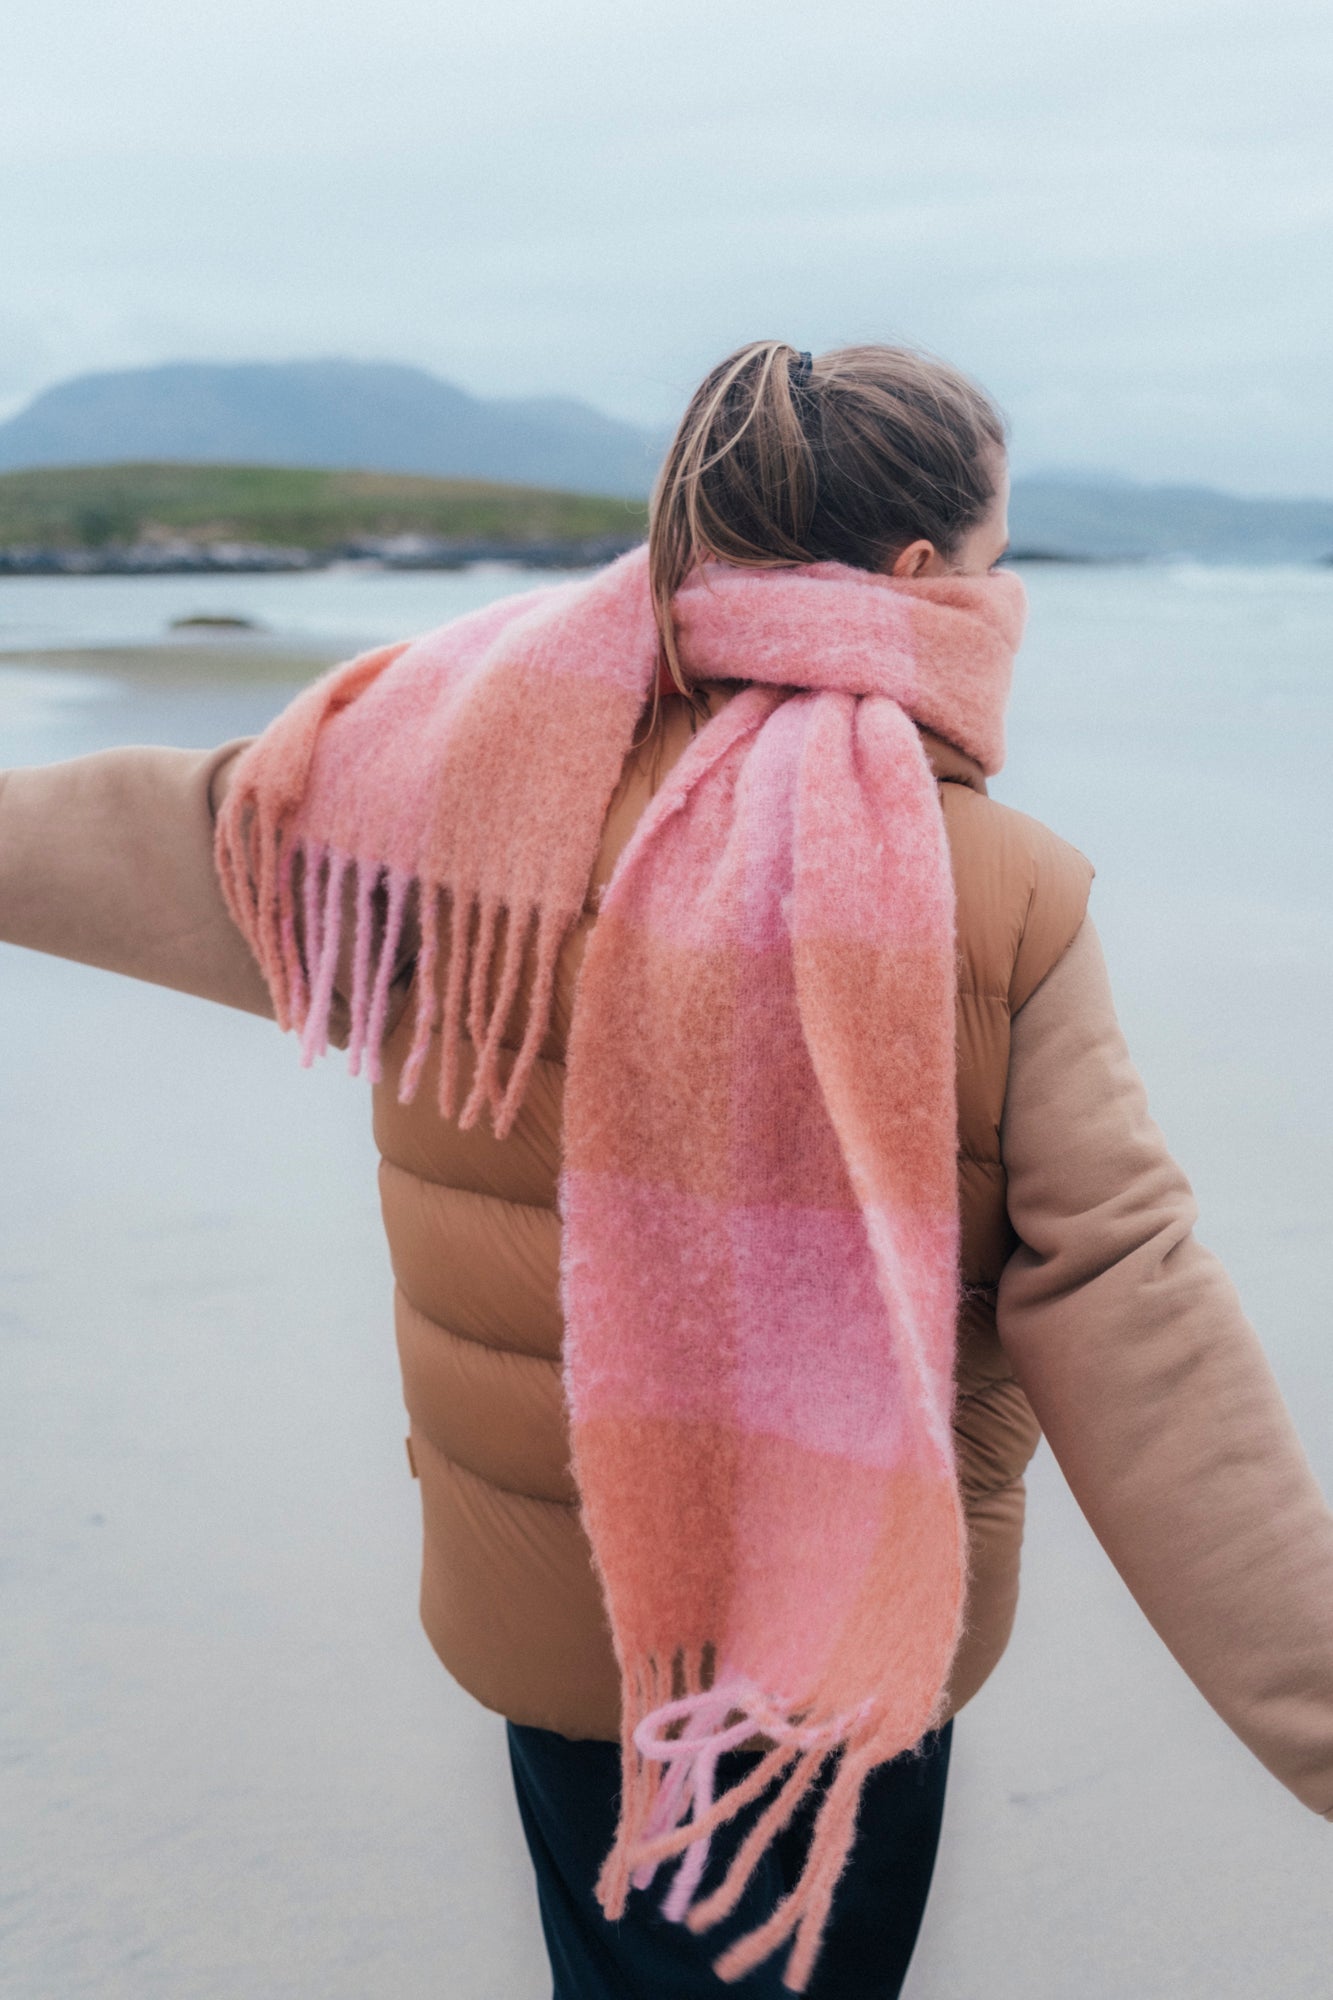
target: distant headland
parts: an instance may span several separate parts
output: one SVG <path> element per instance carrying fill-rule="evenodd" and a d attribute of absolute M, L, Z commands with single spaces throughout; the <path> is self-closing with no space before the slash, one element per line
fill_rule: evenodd
<path fill-rule="evenodd" d="M 490 559 L 538 567 L 583 567 L 603 563 L 643 539 L 648 513 L 642 501 L 504 485 L 497 482 L 264 466 L 147 464 L 52 468 L 0 474 L 0 575 L 297 573 L 351 560 L 393 569 L 450 569 Z"/>

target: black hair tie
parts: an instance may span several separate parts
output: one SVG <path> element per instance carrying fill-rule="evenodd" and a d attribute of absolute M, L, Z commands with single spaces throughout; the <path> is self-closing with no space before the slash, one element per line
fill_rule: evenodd
<path fill-rule="evenodd" d="M 809 385 L 812 375 L 812 354 L 808 351 L 801 351 L 790 367 L 790 381 L 793 389 L 804 389 Z"/>

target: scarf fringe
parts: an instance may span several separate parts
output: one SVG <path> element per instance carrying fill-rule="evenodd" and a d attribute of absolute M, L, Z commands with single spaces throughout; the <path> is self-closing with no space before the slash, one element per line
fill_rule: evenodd
<path fill-rule="evenodd" d="M 568 921 L 534 905 L 514 910 L 496 897 L 423 881 L 421 876 L 296 836 L 249 800 L 220 829 L 218 864 L 224 897 L 251 943 L 271 993 L 279 1026 L 299 1037 L 301 1061 L 307 1067 L 327 1053 L 346 923 L 352 921 L 350 991 L 342 995 L 351 1018 L 347 1054 L 349 1073 L 381 1081 L 389 995 L 414 900 L 419 931 L 412 1035 L 396 1093 L 403 1104 L 414 1100 L 436 1031 L 440 1042 L 438 1109 L 468 1130 L 488 1111 L 498 1138 L 510 1131 L 549 1027 L 557 962 Z M 500 1069 L 526 968 L 531 976 L 522 1034 L 505 1079 Z M 460 1060 L 464 1039 L 475 1051 L 472 1085 L 458 1109 Z M 443 994 L 438 992 L 437 973 L 442 937 L 447 932 L 448 961 Z"/>
<path fill-rule="evenodd" d="M 622 1737 L 622 1808 L 616 1839 L 597 1882 L 597 1898 L 610 1921 L 623 1915 L 631 1889 L 647 1890 L 665 1863 L 679 1862 L 661 1905 L 663 1916 L 700 1935 L 733 1913 L 768 1848 L 791 1820 L 835 1754 L 841 1758 L 815 1815 L 809 1851 L 799 1880 L 763 1924 L 730 1944 L 713 1964 L 717 1976 L 728 1984 L 743 1978 L 791 1939 L 783 1980 L 790 1992 L 803 1992 L 811 1977 L 834 1893 L 853 1846 L 861 1790 L 870 1771 L 892 1753 L 878 1739 L 878 1717 L 871 1702 L 854 1713 L 816 1724 L 796 1705 L 773 1701 L 739 1679 L 723 1674 L 705 1686 L 701 1653 L 679 1653 L 670 1669 L 651 1656 L 623 1674 Z M 776 1790 L 737 1849 L 720 1884 L 699 1899 L 714 1834 L 777 1785 Z M 771 1744 L 755 1766 L 721 1795 L 715 1794 L 719 1758 L 758 1736 Z"/>

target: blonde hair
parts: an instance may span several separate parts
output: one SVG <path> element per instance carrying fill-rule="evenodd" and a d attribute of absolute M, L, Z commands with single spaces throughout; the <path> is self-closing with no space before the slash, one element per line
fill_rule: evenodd
<path fill-rule="evenodd" d="M 708 560 L 764 568 L 833 560 L 859 568 L 886 569 L 900 550 L 919 537 L 930 540 L 946 558 L 986 512 L 995 494 L 996 456 L 1006 445 L 1005 421 L 983 390 L 940 360 L 905 348 L 871 345 L 842 348 L 814 359 L 778 341 L 757 341 L 737 350 L 709 373 L 692 398 L 659 473 L 651 503 L 649 537 L 651 590 L 663 658 L 678 689 L 687 691 L 674 636 L 671 601 L 690 573 Z"/>

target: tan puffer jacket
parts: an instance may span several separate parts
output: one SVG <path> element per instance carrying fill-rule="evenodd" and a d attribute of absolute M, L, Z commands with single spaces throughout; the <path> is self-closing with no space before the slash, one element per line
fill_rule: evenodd
<path fill-rule="evenodd" d="M 1024 1466 L 1038 1419 L 1088 1519 L 1161 1639 L 1232 1729 L 1305 1804 L 1333 1821 L 1333 1522 L 1259 1344 L 1221 1265 L 1195 1238 L 1193 1193 L 1154 1123 L 1117 1020 L 1099 940 L 1088 921 L 1061 956 L 1057 945 L 1086 889 L 1086 866 L 1039 827 L 986 801 L 955 754 L 931 744 L 959 877 L 961 1166 L 973 1287 L 963 1314 L 959 1440 L 974 1538 L 969 1630 L 954 1682 L 955 1706 L 978 1684 L 1002 1648 L 1014 1605 Z M 596 1592 L 570 1504 L 556 1370 L 555 1187 L 561 1048 L 579 945 L 562 968 L 561 1006 L 523 1127 L 501 1149 L 480 1133 L 461 1140 L 420 1107 L 406 1114 L 382 1091 L 377 1110 L 387 1154 L 386 1203 L 404 1295 L 403 1348 L 426 1497 L 425 1619 L 448 1663 L 485 1699 L 516 1714 L 609 1734 L 615 1690 Z M 269 995 L 221 896 L 212 861 L 212 817 L 239 745 L 207 752 L 125 747 L 47 767 L 0 772 L 0 938 L 269 1015 Z M 646 795 L 689 733 L 678 711 L 668 718 L 657 772 L 650 762 L 626 773 L 598 871 L 604 877 Z"/>
<path fill-rule="evenodd" d="M 668 701 L 655 738 L 629 761 L 609 816 L 587 906 L 562 955 L 551 1031 L 515 1128 L 502 1143 L 480 1128 L 464 1133 L 437 1116 L 432 1082 L 437 1046 L 414 1102 L 400 1106 L 395 1085 L 412 1037 L 410 1008 L 392 1038 L 374 1104 L 383 1209 L 397 1286 L 396 1325 L 411 1432 L 408 1452 L 421 1482 L 424 1519 L 423 1621 L 448 1670 L 481 1701 L 511 1718 L 580 1737 L 616 1738 L 620 1722 L 616 1668 L 572 1480 L 560 1375 L 558 1170 L 564 1049 L 577 968 L 598 895 L 646 804 L 691 737 L 688 707 Z M 1009 1020 L 1074 938 L 1084 916 L 1091 871 L 1081 856 L 1037 823 L 988 799 L 979 768 L 954 747 L 926 738 L 945 813 L 957 887 L 959 1159 L 965 1301 L 961 1317 L 956 1435 L 972 1546 L 968 1627 L 951 1688 L 955 1708 L 974 1694 L 1004 1651 L 1015 1611 L 1024 1503 L 1023 1475 L 1039 1429 L 996 1337 L 995 1290 L 1015 1240 L 1007 1218 L 999 1136 L 1009 1058 Z M 710 690 L 714 711 L 727 692 Z"/>

